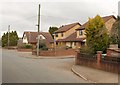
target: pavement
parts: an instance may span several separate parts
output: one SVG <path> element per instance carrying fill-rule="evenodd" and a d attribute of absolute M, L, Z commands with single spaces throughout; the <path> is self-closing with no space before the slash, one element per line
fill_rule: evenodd
<path fill-rule="evenodd" d="M 82 78 L 87 81 L 89 81 L 95 83 L 118 83 L 118 74 L 117 73 L 113 73 L 105 71 L 100 70 L 87 67 L 78 65 L 73 65 L 73 67 L 71 69 L 76 75 Z"/>

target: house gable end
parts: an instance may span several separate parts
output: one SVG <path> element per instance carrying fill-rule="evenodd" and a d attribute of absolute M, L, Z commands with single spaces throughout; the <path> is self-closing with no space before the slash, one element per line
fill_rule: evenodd
<path fill-rule="evenodd" d="M 22 39 L 23 43 L 28 43 L 28 39 L 26 33 L 25 34 L 24 32 L 23 37 Z"/>

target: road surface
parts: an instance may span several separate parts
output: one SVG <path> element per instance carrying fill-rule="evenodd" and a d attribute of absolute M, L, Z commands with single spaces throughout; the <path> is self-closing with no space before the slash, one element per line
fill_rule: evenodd
<path fill-rule="evenodd" d="M 84 83 L 88 82 L 80 78 L 73 73 L 71 72 L 71 68 L 74 63 L 74 58 L 64 59 L 32 59 L 23 57 L 20 55 L 24 55 L 25 57 L 25 53 L 21 53 L 16 51 L 17 50 L 7 50 L 3 49 L 2 52 L 2 82 L 5 83 Z"/>

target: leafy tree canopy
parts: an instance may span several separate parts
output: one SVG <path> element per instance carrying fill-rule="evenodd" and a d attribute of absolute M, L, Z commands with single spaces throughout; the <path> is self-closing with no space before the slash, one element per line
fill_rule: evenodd
<path fill-rule="evenodd" d="M 118 48 L 120 48 L 120 16 L 118 16 Z"/>
<path fill-rule="evenodd" d="M 59 29 L 56 27 L 49 27 L 49 32 L 54 39 L 53 33 L 57 30 Z"/>
<path fill-rule="evenodd" d="M 9 32 L 9 46 L 16 46 L 19 38 L 18 37 L 17 32 L 15 31 L 11 31 L 13 32 Z M 2 37 L 2 47 L 8 46 L 8 32 L 6 33 L 4 33 Z"/>
<path fill-rule="evenodd" d="M 96 53 L 96 51 L 101 51 L 105 52 L 108 46 L 108 36 L 107 32 L 108 34 L 107 29 L 105 26 L 103 19 L 98 15 L 93 18 L 89 18 L 88 24 L 86 28 L 85 27 L 86 37 L 86 43 L 89 48 L 94 52 L 92 53 Z"/>
<path fill-rule="evenodd" d="M 113 44 L 118 44 L 118 32 L 119 24 L 118 17 L 116 21 L 113 25 L 110 33 L 110 43 Z"/>

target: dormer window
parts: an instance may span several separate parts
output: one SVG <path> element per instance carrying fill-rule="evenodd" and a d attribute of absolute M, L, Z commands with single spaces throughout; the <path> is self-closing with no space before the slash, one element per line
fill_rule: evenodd
<path fill-rule="evenodd" d="M 56 37 L 58 37 L 58 34 L 55 34 Z"/>
<path fill-rule="evenodd" d="M 61 37 L 65 36 L 63 35 L 65 34 L 61 33 Z"/>
<path fill-rule="evenodd" d="M 80 37 L 82 34 L 83 36 L 83 31 L 81 29 L 79 32 Z"/>

